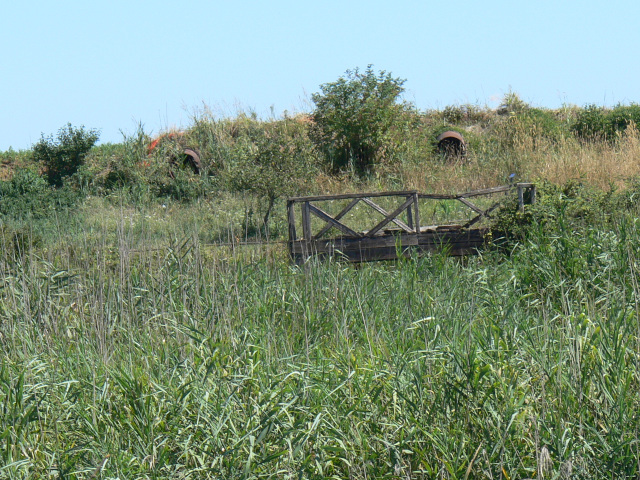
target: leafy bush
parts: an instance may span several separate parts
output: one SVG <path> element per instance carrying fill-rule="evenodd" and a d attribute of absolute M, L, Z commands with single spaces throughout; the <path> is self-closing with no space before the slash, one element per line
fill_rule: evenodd
<path fill-rule="evenodd" d="M 79 197 L 78 193 L 68 188 L 64 188 L 56 190 L 52 189 L 44 179 L 32 170 L 26 169 L 19 169 L 14 172 L 12 179 L 8 181 L 0 181 L 0 215 L 15 218 L 24 218 L 28 217 L 41 218 L 48 216 L 53 211 L 66 208 L 75 205 Z"/>
<path fill-rule="evenodd" d="M 571 128 L 576 136 L 583 139 L 596 139 L 605 135 L 606 116 L 604 108 L 593 104 L 585 106 L 581 111 L 578 112 L 576 119 Z"/>
<path fill-rule="evenodd" d="M 520 98 L 520 96 L 516 92 L 510 91 L 504 95 L 501 104 L 497 111 L 498 114 L 505 115 L 516 115 L 530 108 L 529 104 Z"/>
<path fill-rule="evenodd" d="M 636 198 L 640 189 L 637 184 L 621 191 L 610 188 L 607 192 L 572 179 L 561 186 L 547 181 L 537 184 L 536 204 L 528 205 L 521 211 L 515 198 L 507 205 L 500 209 L 494 217 L 492 230 L 510 241 L 521 241 L 528 237 L 534 229 L 543 229 L 549 237 L 565 229 L 577 231 L 589 225 L 606 225 L 637 208 Z"/>
<path fill-rule="evenodd" d="M 587 140 L 597 140 L 601 139 L 612 140 L 625 131 L 631 124 L 640 125 L 640 105 L 636 104 L 624 105 L 620 104 L 611 110 L 591 104 L 586 106 L 578 114 L 575 121 L 572 126 L 572 130 L 577 137 Z"/>
<path fill-rule="evenodd" d="M 503 119 L 497 123 L 496 129 L 502 139 L 501 143 L 505 146 L 511 146 L 529 138 L 534 146 L 540 139 L 555 141 L 561 138 L 565 133 L 566 129 L 559 117 L 551 110 L 532 107 L 513 92 L 509 92 L 505 96 L 502 103 L 497 112 Z"/>
<path fill-rule="evenodd" d="M 464 120 L 466 115 L 463 107 L 455 105 L 451 105 L 445 107 L 441 113 L 444 122 L 448 123 L 461 124 Z"/>
<path fill-rule="evenodd" d="M 376 74 L 370 65 L 364 73 L 357 69 L 346 72 L 346 77 L 341 77 L 335 82 L 327 83 L 320 86 L 321 92 L 312 94 L 312 99 L 315 104 L 311 134 L 313 140 L 324 154 L 328 162 L 335 171 L 351 165 L 359 172 L 368 170 L 373 166 L 385 142 L 387 133 L 407 106 L 397 101 L 404 90 L 403 85 L 405 80 L 392 77 L 390 73 L 383 71 Z"/>
<path fill-rule="evenodd" d="M 181 202 L 191 202 L 206 195 L 209 185 L 207 181 L 207 177 L 201 177 L 186 169 L 171 170 L 170 166 L 157 164 L 150 169 L 148 179 L 151 189 L 151 193 L 158 197 L 168 197 Z"/>
<path fill-rule="evenodd" d="M 42 163 L 46 171 L 49 183 L 57 187 L 62 186 L 64 179 L 74 174 L 84 162 L 85 156 L 99 139 L 99 132 L 95 130 L 85 130 L 83 126 L 75 128 L 69 123 L 58 131 L 56 139 L 51 136 L 47 137 L 43 134 L 39 142 L 33 146 L 33 154 L 34 160 Z"/>
<path fill-rule="evenodd" d="M 551 111 L 545 109 L 533 108 L 528 108 L 519 115 L 523 129 L 532 136 L 535 137 L 540 136 L 551 139 L 558 139 L 564 132 L 561 124 Z"/>
<path fill-rule="evenodd" d="M 632 124 L 637 126 L 640 125 L 640 104 L 631 104 L 629 105 L 617 105 L 607 116 L 606 129 L 606 136 L 611 139 L 615 138 L 618 134 L 622 133 Z"/>
<path fill-rule="evenodd" d="M 27 150 L 14 151 L 11 147 L 5 152 L 0 151 L 0 180 L 6 180 L 11 177 L 13 170 L 26 166 L 31 162 L 31 152 Z"/>

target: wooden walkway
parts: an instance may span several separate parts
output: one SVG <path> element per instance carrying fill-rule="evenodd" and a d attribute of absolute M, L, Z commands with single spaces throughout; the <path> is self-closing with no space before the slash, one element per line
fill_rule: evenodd
<path fill-rule="evenodd" d="M 396 259 L 400 256 L 408 257 L 414 254 L 445 249 L 450 255 L 459 256 L 475 253 L 484 243 L 488 228 L 479 226 L 483 219 L 488 218 L 503 202 L 498 200 L 483 208 L 477 205 L 476 197 L 488 197 L 501 194 L 517 193 L 520 208 L 529 203 L 535 203 L 536 190 L 533 183 L 518 183 L 510 186 L 503 186 L 451 195 L 421 194 L 416 191 L 408 191 L 312 196 L 289 198 L 287 205 L 289 232 L 289 249 L 293 262 L 302 263 L 312 256 L 337 256 L 353 262 Z M 460 222 L 432 225 L 421 225 L 420 200 L 456 200 L 470 210 L 470 217 Z M 357 205 L 365 205 L 367 210 L 364 214 L 366 220 L 373 223 L 364 230 L 357 230 L 349 225 L 345 218 Z M 336 201 L 348 202 L 337 214 L 331 215 L 322 208 L 324 203 Z M 384 208 L 380 205 L 382 198 L 396 207 L 392 210 Z M 337 231 L 339 236 L 328 236 L 329 231 Z M 312 228 L 312 219 L 320 219 L 315 221 L 315 232 Z M 296 225 L 301 226 L 301 233 Z"/>

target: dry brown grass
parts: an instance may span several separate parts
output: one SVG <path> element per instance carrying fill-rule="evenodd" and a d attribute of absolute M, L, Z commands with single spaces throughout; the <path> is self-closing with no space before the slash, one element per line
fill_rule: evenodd
<path fill-rule="evenodd" d="M 550 145 L 539 148 L 530 153 L 522 152 L 522 156 L 526 159 L 528 170 L 532 178 L 549 180 L 556 183 L 565 183 L 570 180 L 579 179 L 585 183 L 602 188 L 608 188 L 611 184 L 624 189 L 627 180 L 640 175 L 640 136 L 636 127 L 632 127 L 615 142 L 611 144 L 604 142 L 584 143 L 572 138 L 563 140 L 557 145 Z"/>
<path fill-rule="evenodd" d="M 571 180 L 576 180 L 606 190 L 613 184 L 618 188 L 625 188 L 628 180 L 640 175 L 640 133 L 637 128 L 631 127 L 613 143 L 601 142 L 583 142 L 572 137 L 568 137 L 553 141 L 547 139 L 525 136 L 515 139 L 510 150 L 484 151 L 482 146 L 476 151 L 472 152 L 466 160 L 446 163 L 429 161 L 401 166 L 398 172 L 406 188 L 432 193 L 459 192 L 505 184 L 510 173 L 516 173 L 516 181 L 537 181 L 544 180 L 559 184 L 563 184 Z"/>
<path fill-rule="evenodd" d="M 0 152 L 0 180 L 4 181 L 11 180 L 16 169 L 25 168 L 30 165 L 30 152 L 24 151 L 17 152 L 10 150 L 6 152 Z"/>
<path fill-rule="evenodd" d="M 10 165 L 6 164 L 2 163 L 4 164 L 0 164 L 0 180 L 7 181 L 5 180 L 10 180 L 13 171 Z"/>

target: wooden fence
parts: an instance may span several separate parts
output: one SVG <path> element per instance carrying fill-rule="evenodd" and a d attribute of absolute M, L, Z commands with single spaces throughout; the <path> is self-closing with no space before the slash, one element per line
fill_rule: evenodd
<path fill-rule="evenodd" d="M 303 262 L 312 255 L 331 256 L 337 255 L 354 262 L 393 259 L 415 253 L 445 249 L 452 255 L 464 255 L 475 252 L 484 244 L 488 228 L 476 226 L 484 219 L 489 217 L 504 201 L 498 200 L 484 208 L 475 203 L 475 198 L 516 192 L 520 208 L 529 203 L 535 203 L 535 185 L 528 183 L 518 183 L 513 185 L 497 187 L 450 195 L 421 194 L 416 191 L 407 191 L 310 196 L 290 198 L 287 205 L 289 232 L 289 248 L 292 259 L 298 263 Z M 470 210 L 470 217 L 460 222 L 430 225 L 421 225 L 419 200 L 456 200 Z M 365 205 L 372 223 L 365 228 L 357 230 L 343 220 L 357 205 Z M 328 214 L 322 203 L 346 200 L 347 204 L 336 214 Z M 379 204 L 383 198 L 394 205 L 394 209 L 384 208 Z M 336 229 L 340 235 L 330 237 L 326 234 Z M 312 218 L 317 218 L 316 229 L 312 228 Z M 298 223 L 298 212 L 301 216 Z"/>

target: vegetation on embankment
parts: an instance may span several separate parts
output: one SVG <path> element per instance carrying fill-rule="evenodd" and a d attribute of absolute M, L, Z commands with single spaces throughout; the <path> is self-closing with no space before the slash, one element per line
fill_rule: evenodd
<path fill-rule="evenodd" d="M 575 127 L 593 116 L 603 125 L 614 125 L 618 109 L 568 108 L 555 111 L 535 109 L 509 94 L 499 112 L 476 106 L 452 106 L 436 112 L 418 112 L 394 98 L 393 109 L 379 124 L 380 144 L 360 133 L 337 149 L 323 149 L 313 114 L 263 121 L 247 115 L 217 120 L 203 113 L 181 137 L 167 138 L 149 155 L 149 137 L 141 130 L 118 145 L 87 146 L 93 131 L 68 126 L 31 151 L 0 154 L 12 171 L 0 185 L 0 478 L 637 478 L 640 471 L 640 323 L 638 187 L 640 149 L 632 115 L 636 106 L 623 107 L 630 120 L 614 134 Z M 334 261 L 291 266 L 281 243 L 241 247 L 210 245 L 244 238 L 280 240 L 287 235 L 282 198 L 291 194 L 415 188 L 425 192 L 456 191 L 505 183 L 512 172 L 518 180 L 537 181 L 539 203 L 520 212 L 508 204 L 494 221 L 509 236 L 508 243 L 461 261 L 442 255 L 355 267 Z M 463 131 L 470 144 L 467 159 L 444 159 L 433 149 L 434 134 L 451 126 Z M 180 147 L 177 138 L 200 150 L 202 174 L 167 161 Z M 345 80 L 371 80 L 368 72 L 349 72 Z M 73 173 L 51 176 L 51 167 L 70 165 Z M 368 138 L 356 156 L 343 146 Z M 402 82 L 386 74 L 371 74 L 377 82 Z M 326 114 L 355 130 L 349 119 L 327 110 Z"/>

